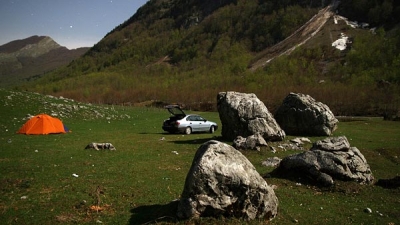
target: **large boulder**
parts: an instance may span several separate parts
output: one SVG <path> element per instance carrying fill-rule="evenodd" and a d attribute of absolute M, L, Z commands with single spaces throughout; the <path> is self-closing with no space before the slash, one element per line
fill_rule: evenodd
<path fill-rule="evenodd" d="M 247 137 L 257 133 L 261 134 L 266 141 L 282 141 L 285 137 L 285 133 L 278 124 L 268 110 L 264 103 L 259 100 L 255 94 L 250 94 L 234 92 L 220 92 L 217 97 L 217 104 L 219 115 L 222 125 L 222 129 L 221 133 L 223 137 L 228 140 L 233 140 L 238 136 Z"/>
<path fill-rule="evenodd" d="M 271 173 L 281 176 L 296 177 L 308 179 L 309 178 L 318 185 L 327 186 L 334 185 L 334 179 L 349 181 L 354 181 L 365 184 L 370 184 L 373 182 L 374 178 L 367 162 L 362 153 L 355 147 L 351 147 L 346 137 L 343 136 L 339 137 L 331 137 L 315 142 L 310 150 L 302 153 L 289 156 L 283 159 L 277 169 Z"/>
<path fill-rule="evenodd" d="M 275 113 L 275 119 L 285 132 L 289 135 L 300 135 L 323 136 L 329 136 L 336 130 L 338 121 L 330 110 L 328 106 L 320 102 L 318 102 L 310 96 L 298 93 L 290 93 L 284 100 L 282 104 Z"/>
<path fill-rule="evenodd" d="M 195 155 L 189 172 L 186 178 L 185 185 L 178 205 L 177 216 L 182 219 L 210 216 L 216 217 L 221 216 L 241 218 L 249 220 L 259 218 L 272 219 L 277 215 L 278 200 L 273 190 L 260 175 L 246 157 L 231 146 L 221 142 L 215 141 L 208 141 L 199 147 Z"/>

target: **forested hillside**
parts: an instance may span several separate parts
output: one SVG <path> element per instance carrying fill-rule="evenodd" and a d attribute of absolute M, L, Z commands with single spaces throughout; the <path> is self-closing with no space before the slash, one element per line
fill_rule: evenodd
<path fill-rule="evenodd" d="M 213 0 L 198 1 L 192 0 L 150 0 L 125 22 L 113 30 L 82 57 L 74 61 L 68 66 L 48 74 L 36 82 L 19 88 L 96 103 L 116 104 L 152 102 L 181 103 L 193 109 L 215 110 L 217 93 L 221 91 L 254 92 L 267 106 L 273 112 L 289 92 L 299 92 L 310 95 L 329 106 L 336 115 L 380 115 L 397 113 L 400 106 L 400 42 L 399 21 L 400 3 L 393 0 L 349 0 L 336 5 L 336 1 L 290 0 L 281 1 Z M 331 15 L 323 26 L 308 34 L 309 38 L 304 41 L 305 25 L 322 10 L 330 10 Z M 280 56 L 255 70 L 250 69 L 252 64 L 266 56 L 266 53 Z M 349 39 L 346 50 L 338 50 L 331 44 L 345 34 Z M 363 26 L 352 28 L 346 20 L 336 20 L 345 16 L 351 21 L 363 22 Z M 287 44 L 284 49 L 293 48 L 290 54 L 282 54 L 282 49 L 276 47 L 281 43 Z"/>

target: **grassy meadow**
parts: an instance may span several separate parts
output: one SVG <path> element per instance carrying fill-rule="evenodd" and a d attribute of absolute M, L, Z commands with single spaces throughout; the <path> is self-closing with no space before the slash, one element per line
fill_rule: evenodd
<path fill-rule="evenodd" d="M 297 181 L 293 181 L 279 178 L 267 178 L 268 185 L 277 185 L 275 192 L 279 200 L 278 216 L 271 221 L 256 220 L 248 222 L 237 219 L 219 218 L 203 218 L 196 220 L 177 221 L 174 217 L 175 200 L 179 198 L 195 152 L 201 144 L 211 139 L 220 139 L 221 128 L 214 134 L 207 133 L 186 135 L 164 133 L 161 128 L 162 121 L 170 115 L 166 110 L 158 108 L 89 105 L 62 98 L 56 98 L 31 93 L 13 92 L 0 89 L 0 104 L 1 108 L 0 125 L 0 218 L 1 224 L 146 224 L 150 223 L 183 224 L 385 224 L 400 224 L 400 189 L 386 189 L 373 185 L 369 186 L 348 182 L 339 182 L 332 188 L 319 188 Z M 335 136 L 344 135 L 349 139 L 351 145 L 359 148 L 366 158 L 376 179 L 389 178 L 400 175 L 400 122 L 384 121 L 380 118 L 351 119 L 339 123 Z M 23 135 L 15 133 L 24 123 L 27 114 L 35 115 L 41 113 L 56 114 L 72 132 L 66 134 L 40 135 Z M 299 152 L 290 150 L 273 153 L 266 147 L 259 151 L 242 151 L 262 175 L 273 170 L 260 164 L 269 157 L 277 156 L 281 158 Z M 116 147 L 116 151 L 99 151 L 83 149 L 89 142 L 110 142 Z M 208 119 L 220 123 L 218 112 L 195 112 Z M 313 142 L 324 137 L 309 137 Z M 366 207 L 372 209 L 372 213 L 365 212 Z M 286 142 L 294 137 L 287 137 Z M 270 143 L 275 146 L 280 143 Z"/>

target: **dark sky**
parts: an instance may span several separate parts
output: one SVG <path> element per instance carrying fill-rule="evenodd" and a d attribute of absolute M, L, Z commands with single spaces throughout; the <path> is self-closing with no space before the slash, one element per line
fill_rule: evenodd
<path fill-rule="evenodd" d="M 90 47 L 101 40 L 106 34 L 136 13 L 137 9 L 145 4 L 149 0 L 0 0 L 0 46 L 11 41 L 22 39 L 35 35 L 44 36 L 49 36 L 59 44 L 70 49 L 81 47 Z"/>

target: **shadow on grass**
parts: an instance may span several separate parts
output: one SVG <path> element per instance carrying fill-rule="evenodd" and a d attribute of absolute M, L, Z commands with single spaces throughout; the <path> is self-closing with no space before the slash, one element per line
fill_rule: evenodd
<path fill-rule="evenodd" d="M 176 212 L 178 205 L 179 201 L 174 201 L 164 205 L 149 205 L 141 206 L 131 209 L 131 213 L 132 213 L 131 217 L 129 221 L 129 225 L 150 224 L 154 224 L 166 222 L 174 223 L 179 221 L 176 217 Z"/>
<path fill-rule="evenodd" d="M 325 192 L 332 192 L 330 193 L 336 192 L 340 193 L 349 194 L 360 193 L 360 191 L 369 185 L 361 185 L 353 180 L 343 180 L 333 177 L 334 181 L 334 184 L 328 184 L 318 179 L 299 170 L 291 171 L 279 171 L 278 169 L 274 169 L 274 170 L 268 173 L 263 175 L 263 178 L 272 178 L 280 180 L 281 183 L 293 182 L 297 186 L 305 186 L 312 189 Z"/>
<path fill-rule="evenodd" d="M 178 133 L 161 132 L 140 132 L 137 134 L 148 135 L 152 135 L 157 134 L 157 135 L 174 136 L 180 136 L 184 135 L 184 136 L 188 134 L 180 133 L 176 132 Z M 202 134 L 206 135 L 211 133 L 203 132 L 194 132 L 188 136 L 198 134 L 202 135 Z"/>
<path fill-rule="evenodd" d="M 218 141 L 223 142 L 223 141 L 222 137 L 217 137 L 213 136 L 215 137 L 206 138 L 202 138 L 187 140 L 181 140 L 169 141 L 176 144 L 194 144 L 199 145 L 197 144 L 202 144 L 211 140 L 215 140 Z"/>

